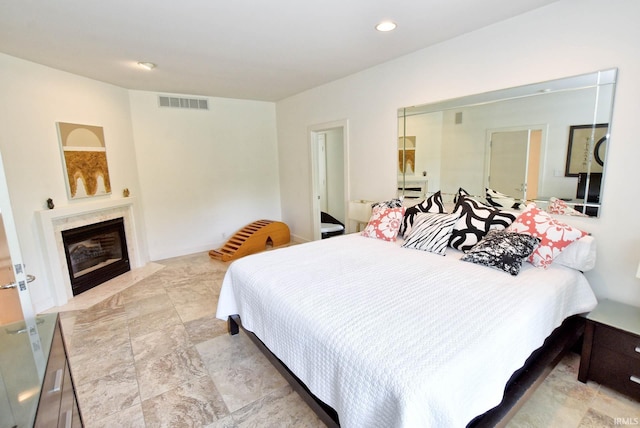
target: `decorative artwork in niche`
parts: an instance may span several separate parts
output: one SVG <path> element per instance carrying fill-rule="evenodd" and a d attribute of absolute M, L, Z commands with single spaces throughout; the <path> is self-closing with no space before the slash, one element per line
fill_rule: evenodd
<path fill-rule="evenodd" d="M 398 146 L 398 152 L 399 172 L 407 174 L 413 174 L 415 170 L 415 160 L 416 136 L 406 136 L 404 137 L 399 137 Z"/>
<path fill-rule="evenodd" d="M 606 151 L 606 145 L 608 137 L 608 124 L 604 124 L 571 126 L 570 129 L 566 163 L 565 176 L 570 177 L 576 177 L 581 173 L 602 173 Z"/>
<path fill-rule="evenodd" d="M 103 128 L 98 126 L 85 125 L 59 122 L 57 124 L 64 162 L 69 199 L 75 199 L 110 194 L 111 188 L 106 153 L 106 149 Z"/>

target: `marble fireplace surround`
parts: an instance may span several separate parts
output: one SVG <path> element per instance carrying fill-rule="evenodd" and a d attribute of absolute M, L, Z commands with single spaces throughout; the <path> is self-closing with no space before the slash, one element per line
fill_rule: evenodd
<path fill-rule="evenodd" d="M 138 249 L 138 235 L 135 228 L 134 207 L 135 199 L 131 197 L 118 199 L 106 199 L 69 205 L 49 210 L 36 211 L 41 238 L 43 245 L 43 256 L 45 263 L 53 300 L 56 307 L 66 304 L 73 296 L 62 238 L 62 231 L 121 217 L 124 219 L 125 232 L 131 269 L 141 267 L 140 256 Z"/>

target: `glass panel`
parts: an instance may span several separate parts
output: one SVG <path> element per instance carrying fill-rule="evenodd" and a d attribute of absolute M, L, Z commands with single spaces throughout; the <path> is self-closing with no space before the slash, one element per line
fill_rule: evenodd
<path fill-rule="evenodd" d="M 39 401 L 43 378 L 57 320 L 57 313 L 37 315 L 31 328 L 25 321 L 18 321 L 0 326 L 0 391 L 0 427 L 28 427 L 33 426 Z"/>
<path fill-rule="evenodd" d="M 514 152 L 526 150 L 527 158 L 520 171 L 509 171 L 515 177 L 525 177 L 500 191 L 509 195 L 522 194 L 522 199 L 534 200 L 543 208 L 551 198 L 558 198 L 587 215 L 596 216 L 600 214 L 601 184 L 604 180 L 607 150 L 617 70 L 611 69 L 593 73 L 417 106 L 404 107 L 398 110 L 399 137 L 398 142 L 398 192 L 408 197 L 422 197 L 419 193 L 423 186 L 426 195 L 441 190 L 446 200 L 450 200 L 460 187 L 479 198 L 485 198 L 486 188 L 490 187 L 490 171 L 500 172 L 499 159 L 509 159 L 509 152 L 493 157 L 495 163 L 491 166 L 492 136 L 500 132 L 526 131 L 530 137 L 525 147 L 514 147 Z"/>

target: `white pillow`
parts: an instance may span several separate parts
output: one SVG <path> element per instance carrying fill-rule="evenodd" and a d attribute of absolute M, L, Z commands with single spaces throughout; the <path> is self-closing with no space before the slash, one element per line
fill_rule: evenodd
<path fill-rule="evenodd" d="M 594 237 L 590 235 L 587 235 L 575 241 L 568 246 L 553 260 L 553 264 L 559 264 L 584 272 L 588 271 L 594 268 L 596 260 L 596 242 Z"/>

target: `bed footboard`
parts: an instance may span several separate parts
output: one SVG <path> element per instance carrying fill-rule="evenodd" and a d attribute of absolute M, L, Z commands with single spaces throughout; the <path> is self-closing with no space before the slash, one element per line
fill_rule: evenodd
<path fill-rule="evenodd" d="M 228 324 L 228 331 L 230 335 L 236 335 L 239 333 L 240 319 L 239 315 L 235 314 L 237 315 L 232 315 L 228 317 L 227 326 Z"/>

